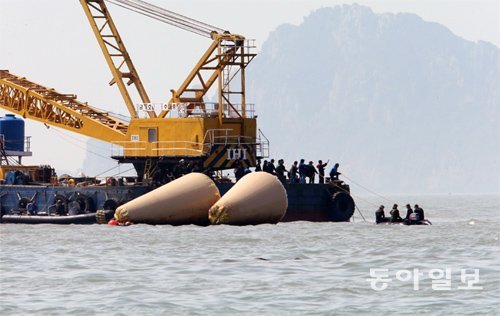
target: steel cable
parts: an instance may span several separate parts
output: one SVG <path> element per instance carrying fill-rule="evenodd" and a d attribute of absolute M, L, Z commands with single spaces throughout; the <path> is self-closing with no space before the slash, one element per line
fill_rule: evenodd
<path fill-rule="evenodd" d="M 126 9 L 149 17 L 157 20 L 183 29 L 205 37 L 211 38 L 211 33 L 214 31 L 221 33 L 225 32 L 225 30 L 197 20 L 176 13 L 154 5 L 140 0 L 108 0 L 108 2 Z"/>

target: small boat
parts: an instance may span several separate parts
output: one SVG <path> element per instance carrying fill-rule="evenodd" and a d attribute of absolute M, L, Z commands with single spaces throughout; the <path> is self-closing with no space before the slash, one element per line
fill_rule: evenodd
<path fill-rule="evenodd" d="M 38 213 L 37 215 L 21 214 L 5 214 L 0 219 L 0 223 L 27 224 L 98 224 L 106 224 L 114 215 L 114 210 L 100 210 L 94 213 L 90 213 L 74 215 L 59 215 L 43 213 Z"/>
<path fill-rule="evenodd" d="M 432 223 L 427 219 L 422 220 L 418 221 L 402 220 L 404 221 L 391 221 L 390 218 L 383 218 L 385 219 L 375 224 L 396 225 L 432 225 Z"/>

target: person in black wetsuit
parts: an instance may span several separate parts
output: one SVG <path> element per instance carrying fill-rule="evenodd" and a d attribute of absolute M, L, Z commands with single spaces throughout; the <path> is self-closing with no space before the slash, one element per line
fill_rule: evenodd
<path fill-rule="evenodd" d="M 400 216 L 399 210 L 398 209 L 398 205 L 396 204 L 395 203 L 391 211 L 390 212 L 391 217 L 390 221 L 393 222 L 402 222 L 403 220 Z"/>
<path fill-rule="evenodd" d="M 409 220 L 410 214 L 414 212 L 413 211 L 410 204 L 408 204 L 406 205 L 407 211 L 406 215 L 405 220 Z"/>
<path fill-rule="evenodd" d="M 377 224 L 382 222 L 386 222 L 388 220 L 385 218 L 384 207 L 382 204 L 377 210 L 375 213 L 376 221 Z"/>
<path fill-rule="evenodd" d="M 425 219 L 424 212 L 425 211 L 421 208 L 420 208 L 418 204 L 415 204 L 414 209 L 414 213 L 418 214 L 417 215 L 417 221 L 421 221 Z"/>

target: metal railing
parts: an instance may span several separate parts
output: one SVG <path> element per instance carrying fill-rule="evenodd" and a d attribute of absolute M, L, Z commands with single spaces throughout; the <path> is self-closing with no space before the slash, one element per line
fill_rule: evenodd
<path fill-rule="evenodd" d="M 210 151 L 208 144 L 198 143 L 200 142 L 182 141 L 159 141 L 151 143 L 152 151 L 156 152 L 156 156 L 169 156 L 167 155 L 176 156 L 199 156 Z"/>
<path fill-rule="evenodd" d="M 0 134 L 0 149 L 5 150 L 7 150 L 6 146 L 7 147 L 11 147 L 8 145 L 13 145 L 15 146 L 23 144 L 23 151 L 26 152 L 30 152 L 31 148 L 31 136 L 26 136 L 23 141 L 18 141 L 6 140 L 4 134 Z"/>
<path fill-rule="evenodd" d="M 143 113 L 145 117 L 148 111 L 153 111 L 157 113 L 160 111 L 168 111 L 167 118 L 205 117 L 217 117 L 219 113 L 219 103 L 211 102 L 183 102 L 179 103 L 140 103 L 136 104 L 136 109 L 138 113 Z M 224 118 L 238 118 L 241 114 L 242 116 L 243 108 L 242 104 L 232 104 L 232 106 L 223 103 L 222 114 Z M 255 105 L 250 103 L 245 103 L 245 114 L 246 118 L 256 118 Z"/>
<path fill-rule="evenodd" d="M 270 155 L 270 143 L 268 139 L 261 130 L 262 129 L 258 129 L 259 134 L 258 135 L 257 141 L 256 152 L 258 157 L 268 158 Z"/>
<path fill-rule="evenodd" d="M 112 143 L 111 154 L 113 156 L 145 156 L 147 152 L 148 147 L 148 143 L 143 141 L 116 141 Z"/>
<path fill-rule="evenodd" d="M 231 135 L 232 129 L 210 129 L 206 131 L 203 142 L 183 141 L 157 141 L 153 142 L 139 141 L 120 141 L 112 142 L 112 156 L 118 157 L 131 156 L 143 157 L 144 156 L 202 156 L 210 153 L 211 149 L 215 146 L 220 145 L 228 146 L 229 145 L 254 145 L 257 157 L 269 157 L 269 141 L 259 128 L 258 137 L 254 137 L 238 135 Z"/>

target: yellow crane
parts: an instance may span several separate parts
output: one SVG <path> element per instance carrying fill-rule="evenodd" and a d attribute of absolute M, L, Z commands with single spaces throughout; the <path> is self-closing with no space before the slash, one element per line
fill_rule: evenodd
<path fill-rule="evenodd" d="M 257 157 L 268 157 L 269 143 L 262 134 L 257 133 L 256 116 L 251 105 L 246 103 L 245 90 L 245 69 L 256 55 L 252 53 L 253 43 L 243 37 L 156 6 L 140 0 L 79 0 L 86 15 L 113 76 L 110 85 L 117 85 L 130 115 L 130 121 L 117 118 L 107 112 L 78 101 L 76 95 L 61 93 L 4 70 L 0 70 L 0 107 L 24 117 L 111 143 L 114 149 L 112 157 L 122 163 L 133 163 L 139 176 L 150 177 L 154 170 L 171 168 L 182 159 L 201 165 L 203 169 L 220 170 L 231 168 L 239 159 L 246 167 L 255 166 Z M 105 3 L 110 3 L 209 38 L 212 43 L 177 90 L 172 89 L 169 101 L 155 103 L 151 101 Z M 216 89 L 217 102 L 207 103 L 204 98 L 211 89 Z M 133 84 L 140 98 L 140 102 L 134 103 L 127 89 Z M 144 112 L 145 117 L 141 117 L 140 112 Z"/>

